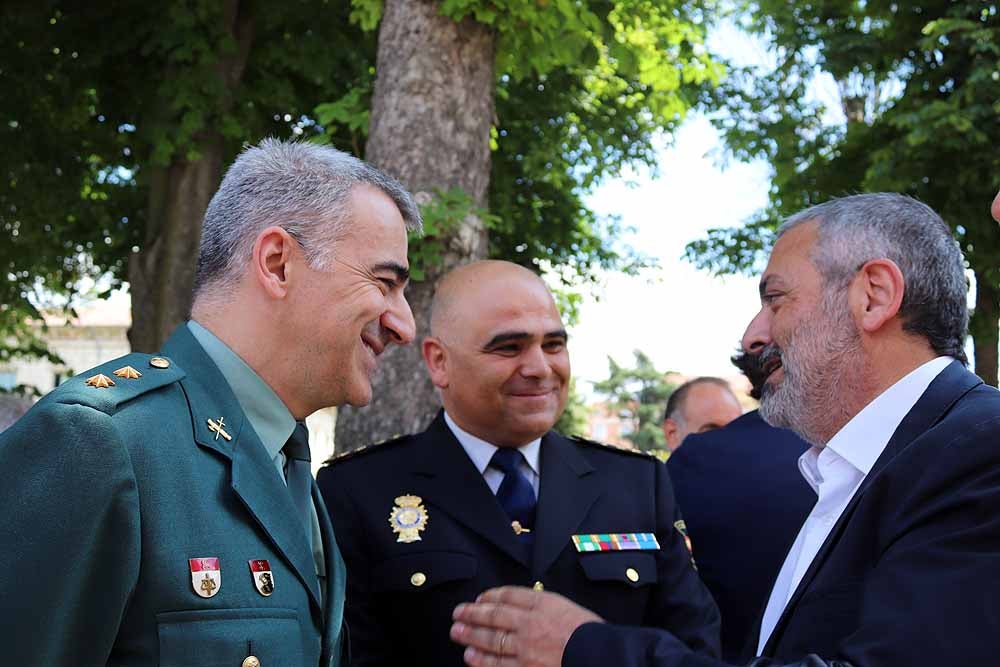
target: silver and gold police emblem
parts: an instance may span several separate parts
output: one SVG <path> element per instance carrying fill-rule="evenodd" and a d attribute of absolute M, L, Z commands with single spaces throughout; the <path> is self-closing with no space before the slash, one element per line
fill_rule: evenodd
<path fill-rule="evenodd" d="M 422 504 L 422 499 L 418 496 L 406 494 L 395 498 L 395 504 L 388 519 L 394 533 L 398 535 L 397 542 L 408 543 L 422 540 L 419 533 L 425 529 L 428 519 L 427 509 Z"/>

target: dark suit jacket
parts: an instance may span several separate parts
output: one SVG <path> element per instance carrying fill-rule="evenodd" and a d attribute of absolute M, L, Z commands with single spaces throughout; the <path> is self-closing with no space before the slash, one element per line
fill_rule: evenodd
<path fill-rule="evenodd" d="M 1000 651 L 1000 394 L 955 362 L 942 371 L 903 420 L 809 567 L 773 631 L 758 666 L 797 663 L 810 653 L 820 656 L 807 664 L 848 664 L 858 667 L 897 667 L 995 664 Z M 601 656 L 618 655 L 622 664 L 631 666 L 718 665 L 716 661 L 694 658 L 669 632 L 586 623 L 571 636 L 563 662 L 568 667 L 605 664 Z"/>
<path fill-rule="evenodd" d="M 665 467 L 656 459 L 550 433 L 543 437 L 540 452 L 540 484 L 534 553 L 530 566 L 509 520 L 483 478 L 439 415 L 426 432 L 341 457 L 319 472 L 318 483 L 328 505 L 348 569 L 347 617 L 355 666 L 384 665 L 462 666 L 462 648 L 448 639 L 452 611 L 457 604 L 470 601 L 486 589 L 502 585 L 531 586 L 540 581 L 546 590 L 561 593 L 614 622 L 666 627 L 698 651 L 715 655 L 718 649 L 718 612 L 690 564 L 690 555 L 673 522 L 679 519 Z M 573 533 L 648 532 L 656 534 L 662 550 L 578 553 L 570 540 Z M 428 513 L 427 524 L 419 542 L 399 543 L 387 520 L 399 495 L 419 495 Z M 422 572 L 426 581 L 414 586 L 413 574 Z M 630 567 L 639 574 L 637 583 L 625 574 Z"/>
<path fill-rule="evenodd" d="M 219 370 L 184 325 L 162 348 L 170 367 L 163 369 L 150 365 L 150 355 L 133 353 L 78 375 L 54 390 L 0 437 L 0 601 L 0 642 L 11 665 L 57 667 L 109 665 L 179 667 L 239 665 L 252 653 L 267 667 L 328 666 L 340 651 L 344 586 L 343 565 L 318 488 L 313 487 L 327 563 L 327 590 L 320 595 L 310 544 L 286 487 Z M 212 598 L 199 597 L 193 587 L 188 558 L 218 557 L 222 578 Z M 266 597 L 255 588 L 248 560 L 267 559 L 273 573 L 274 593 Z M 116 382 L 109 388 L 86 387 L 84 379 L 100 372 Z M 206 420 L 224 418 L 229 441 L 210 431 Z M 136 379 L 119 378 L 112 373 L 129 364 L 143 375 Z"/>
<path fill-rule="evenodd" d="M 678 504 L 685 518 L 700 576 L 718 604 L 722 618 L 721 639 L 723 659 L 736 661 L 741 655 L 758 614 L 765 606 L 775 579 L 800 528 L 816 501 L 816 495 L 798 470 L 797 460 L 810 446 L 790 430 L 770 427 L 755 409 L 722 428 L 688 436 L 681 447 L 670 456 L 667 465 Z"/>

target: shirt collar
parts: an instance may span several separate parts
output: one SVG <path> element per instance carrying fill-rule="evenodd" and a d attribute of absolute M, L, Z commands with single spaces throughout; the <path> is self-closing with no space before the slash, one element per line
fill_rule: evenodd
<path fill-rule="evenodd" d="M 498 447 L 461 429 L 445 410 L 444 417 L 447 425 L 468 455 L 480 473 L 484 474 L 492 458 Z M 517 448 L 523 455 L 528 465 L 535 474 L 539 476 L 539 458 L 541 437 Z"/>
<path fill-rule="evenodd" d="M 228 346 L 216 336 L 194 320 L 190 320 L 187 325 L 192 334 L 219 369 L 229 385 L 250 423 L 271 459 L 277 458 L 295 428 L 295 420 L 285 405 L 272 389 L 251 367 Z"/>
<path fill-rule="evenodd" d="M 940 372 L 954 360 L 950 357 L 941 356 L 923 364 L 899 380 L 869 403 L 856 415 L 826 444 L 826 448 L 844 459 L 865 476 L 869 473 L 875 462 L 882 453 L 901 422 Z"/>

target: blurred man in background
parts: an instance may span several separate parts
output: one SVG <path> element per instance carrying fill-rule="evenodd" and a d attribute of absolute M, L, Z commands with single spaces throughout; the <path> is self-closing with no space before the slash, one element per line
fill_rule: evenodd
<path fill-rule="evenodd" d="M 701 433 L 724 426 L 742 414 L 742 407 L 726 381 L 715 377 L 700 377 L 684 383 L 670 394 L 666 406 L 662 428 L 665 436 L 667 449 L 673 452 L 678 449 L 689 434 Z"/>
<path fill-rule="evenodd" d="M 701 577 L 719 606 L 722 619 L 721 638 L 723 658 L 734 661 L 740 658 L 756 618 L 765 603 L 781 564 L 797 533 L 817 498 L 798 470 L 797 460 L 810 446 L 790 430 L 769 426 L 755 409 L 721 428 L 690 436 L 683 447 L 671 455 L 667 463 L 678 503 L 684 517 Z M 731 359 L 751 383 L 750 395 L 759 401 L 766 377 L 761 366 L 761 345 L 752 351 L 741 353 Z"/>

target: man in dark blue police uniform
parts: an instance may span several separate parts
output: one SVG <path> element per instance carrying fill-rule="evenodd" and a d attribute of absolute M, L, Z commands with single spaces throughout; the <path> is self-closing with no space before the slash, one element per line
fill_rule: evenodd
<path fill-rule="evenodd" d="M 619 623 L 651 625 L 667 629 L 698 654 L 717 655 L 718 621 L 717 609 L 694 571 L 664 466 L 655 458 L 561 435 L 551 430 L 564 408 L 570 375 L 566 332 L 546 284 L 528 270 L 508 262 L 486 261 L 458 268 L 443 279 L 434 298 L 431 335 L 423 341 L 423 355 L 432 380 L 440 390 L 444 409 L 426 431 L 341 457 L 320 472 L 318 482 L 329 507 L 349 572 L 347 610 L 355 665 L 462 665 L 462 649 L 448 638 L 452 610 L 488 588 L 504 584 L 518 584 L 561 593 Z"/>
<path fill-rule="evenodd" d="M 797 461 L 809 445 L 790 430 L 771 427 L 754 410 L 715 430 L 691 434 L 666 462 L 677 500 L 684 515 L 701 576 L 720 609 L 722 654 L 726 660 L 736 660 L 741 656 L 757 616 L 765 604 L 778 571 L 803 522 L 817 498 L 799 472 Z M 764 381 L 759 350 L 734 356 L 733 361 L 752 383 L 751 396 L 759 400 Z"/>
<path fill-rule="evenodd" d="M 244 152 L 229 169 L 205 216 L 192 321 L 180 326 L 157 355 L 133 353 L 78 375 L 56 389 L 0 437 L 0 508 L 0 600 L 0 637 L 8 663 L 20 667 L 123 666 L 346 667 L 343 623 L 344 567 L 327 513 L 310 472 L 307 437 L 298 422 L 323 405 L 368 403 L 376 357 L 388 344 L 409 342 L 415 327 L 403 294 L 407 265 L 407 227 L 420 225 L 414 201 L 398 183 L 347 154 L 315 145 L 267 141 Z"/>
<path fill-rule="evenodd" d="M 799 460 L 800 470 L 819 496 L 786 556 L 751 638 L 756 651 L 753 667 L 901 667 L 993 664 L 1000 650 L 1000 579 L 996 576 L 1000 539 L 1000 393 L 966 370 L 967 288 L 963 255 L 943 220 L 925 205 L 898 194 L 868 194 L 836 199 L 797 214 L 783 224 L 760 284 L 761 308 L 744 335 L 743 349 L 763 348 L 762 362 L 767 376 L 760 413 L 771 425 L 789 427 L 813 445 Z M 510 587 L 484 593 L 479 602 L 458 608 L 451 636 L 469 647 L 464 659 L 473 667 L 490 665 L 548 667 L 603 666 L 610 657 L 628 667 L 721 666 L 721 662 L 695 655 L 667 630 L 617 625 L 557 595 Z"/>

